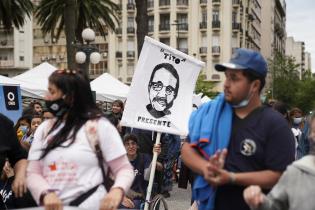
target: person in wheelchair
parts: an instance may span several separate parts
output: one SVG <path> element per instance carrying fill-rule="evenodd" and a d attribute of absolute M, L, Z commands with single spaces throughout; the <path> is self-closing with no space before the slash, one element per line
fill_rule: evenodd
<path fill-rule="evenodd" d="M 134 168 L 135 174 L 135 178 L 133 183 L 130 189 L 126 194 L 123 199 L 122 204 L 120 208 L 135 209 L 140 209 L 144 203 L 146 192 L 147 187 L 150 174 L 152 158 L 147 154 L 139 153 L 138 150 L 139 149 L 137 136 L 132 134 L 128 134 L 124 136 L 123 142 L 126 149 L 128 158 L 130 162 Z M 161 145 L 154 145 L 153 152 L 161 153 Z M 160 171 L 163 170 L 163 165 L 158 161 L 155 168 Z"/>

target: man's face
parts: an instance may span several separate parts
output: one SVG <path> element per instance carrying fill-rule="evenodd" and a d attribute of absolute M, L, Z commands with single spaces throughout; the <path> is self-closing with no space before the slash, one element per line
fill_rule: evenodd
<path fill-rule="evenodd" d="M 233 105 L 239 104 L 240 102 L 248 97 L 251 88 L 251 84 L 248 80 L 243 74 L 241 70 L 235 70 L 227 69 L 225 72 L 226 79 L 224 83 L 224 88 L 225 100 L 229 103 Z"/>
<path fill-rule="evenodd" d="M 163 111 L 166 109 L 170 108 L 172 102 L 175 98 L 175 95 L 177 80 L 169 71 L 164 68 L 163 68 L 156 71 L 153 79 L 150 85 L 149 92 L 149 96 L 150 102 L 153 108 L 158 111 Z"/>
<path fill-rule="evenodd" d="M 42 113 L 42 106 L 38 104 L 34 104 L 34 108 L 35 112 L 40 113 Z"/>
<path fill-rule="evenodd" d="M 131 156 L 133 156 L 137 154 L 137 149 L 138 147 L 136 142 L 132 140 L 126 140 L 128 141 L 124 142 L 124 145 L 128 155 Z"/>

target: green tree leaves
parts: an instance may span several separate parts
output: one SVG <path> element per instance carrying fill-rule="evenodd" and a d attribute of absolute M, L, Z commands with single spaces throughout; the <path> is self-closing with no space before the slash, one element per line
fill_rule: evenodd
<path fill-rule="evenodd" d="M 307 71 L 300 75 L 298 70 L 299 66 L 296 62 L 294 58 L 289 56 L 285 56 L 277 52 L 273 60 L 269 60 L 269 68 L 272 74 L 273 81 L 270 92 L 273 96 L 273 98 L 281 101 L 285 103 L 290 107 L 294 107 L 296 106 L 300 108 L 305 112 L 307 112 L 315 108 L 315 81 L 312 77 L 310 70 Z"/>

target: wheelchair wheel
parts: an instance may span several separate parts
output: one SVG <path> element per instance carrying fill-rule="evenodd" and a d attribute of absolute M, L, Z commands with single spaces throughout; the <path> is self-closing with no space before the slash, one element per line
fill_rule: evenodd
<path fill-rule="evenodd" d="M 168 210 L 167 202 L 166 201 L 162 194 L 158 194 L 156 195 L 155 195 L 151 201 L 149 206 L 149 210 Z"/>

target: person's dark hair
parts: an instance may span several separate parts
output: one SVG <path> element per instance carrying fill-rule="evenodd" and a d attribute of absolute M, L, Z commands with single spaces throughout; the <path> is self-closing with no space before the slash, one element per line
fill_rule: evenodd
<path fill-rule="evenodd" d="M 259 92 L 261 92 L 265 85 L 265 77 L 262 76 L 252 71 L 242 71 L 244 76 L 251 82 L 256 81 L 254 80 L 258 80 L 260 81 L 260 85 Z"/>
<path fill-rule="evenodd" d="M 295 107 L 291 109 L 290 112 L 290 117 L 292 117 L 295 113 L 299 112 L 297 113 L 301 113 L 302 116 L 303 114 L 303 113 L 301 109 L 297 107 Z"/>
<path fill-rule="evenodd" d="M 42 154 L 41 158 L 45 157 L 49 152 L 55 148 L 60 147 L 67 147 L 71 145 L 74 141 L 77 133 L 87 120 L 99 118 L 103 116 L 101 111 L 97 107 L 93 97 L 89 83 L 80 71 L 72 70 L 56 70 L 50 75 L 49 79 L 49 83 L 54 85 L 61 90 L 65 97 L 64 100 L 68 104 L 69 108 L 64 124 L 60 131 L 52 137 L 52 139 L 44 150 Z M 50 133 L 58 128 L 58 127 L 63 121 L 62 117 L 56 119 L 56 121 L 52 127 L 49 132 Z M 65 146 L 60 146 L 69 139 L 71 139 L 70 143 Z"/>
<path fill-rule="evenodd" d="M 34 107 L 36 104 L 41 106 L 42 108 L 43 106 L 40 102 L 35 100 L 36 101 L 32 101 L 29 105 L 30 108 L 34 109 Z"/>
<path fill-rule="evenodd" d="M 124 109 L 124 103 L 120 100 L 114 100 L 112 103 L 112 105 L 116 104 L 123 109 L 122 110 Z"/>
<path fill-rule="evenodd" d="M 15 131 L 17 131 L 20 126 L 20 122 L 24 120 L 30 125 L 31 125 L 32 115 L 26 114 L 27 115 L 22 115 L 18 120 L 14 127 Z"/>
<path fill-rule="evenodd" d="M 32 116 L 32 120 L 34 118 L 41 118 L 43 121 L 43 115 L 38 113 L 37 113 Z"/>
<path fill-rule="evenodd" d="M 288 106 L 284 103 L 280 101 L 277 101 L 272 104 L 272 108 L 280 113 L 285 116 L 285 118 L 289 123 L 290 121 L 288 109 Z"/>
<path fill-rule="evenodd" d="M 157 71 L 163 68 L 165 68 L 167 70 L 175 77 L 177 81 L 174 93 L 174 98 L 176 98 L 178 93 L 179 85 L 179 76 L 176 69 L 175 70 L 174 66 L 168 63 L 163 63 L 156 65 L 152 72 L 149 83 L 149 90 L 151 86 L 151 82 L 153 81 L 154 76 L 156 72 Z"/>
<path fill-rule="evenodd" d="M 130 140 L 134 141 L 134 142 L 138 143 L 138 139 L 136 135 L 132 134 L 127 134 L 123 137 L 123 141 L 124 143 Z"/>

